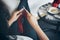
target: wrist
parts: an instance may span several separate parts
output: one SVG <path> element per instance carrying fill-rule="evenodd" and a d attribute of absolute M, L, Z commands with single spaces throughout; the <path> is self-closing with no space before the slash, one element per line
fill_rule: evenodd
<path fill-rule="evenodd" d="M 10 27 L 13 23 L 13 20 L 11 18 L 8 22 L 8 23 Z"/>

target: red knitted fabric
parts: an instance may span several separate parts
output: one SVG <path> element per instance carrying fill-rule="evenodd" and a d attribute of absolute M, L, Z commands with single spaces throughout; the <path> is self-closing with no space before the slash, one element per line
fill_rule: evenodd
<path fill-rule="evenodd" d="M 22 19 L 23 17 L 27 18 L 27 12 L 24 10 L 23 9 L 22 15 L 18 18 L 18 22 L 19 30 L 18 31 L 22 33 L 25 32 L 23 30 Z"/>

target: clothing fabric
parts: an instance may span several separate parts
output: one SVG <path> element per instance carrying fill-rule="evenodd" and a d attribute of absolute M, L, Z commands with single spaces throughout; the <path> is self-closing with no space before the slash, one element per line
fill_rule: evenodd
<path fill-rule="evenodd" d="M 22 20 L 22 22 L 24 30 L 23 35 L 28 36 L 34 39 L 34 40 L 38 40 L 37 37 L 37 35 L 35 31 L 31 26 L 27 20 L 26 17 L 23 17 Z M 18 10 L 19 10 L 24 7 L 26 8 L 24 9 L 27 9 L 30 13 L 30 10 L 28 4 L 28 0 L 20 0 L 22 1 L 18 8 Z M 26 28 L 27 26 L 27 30 Z"/>
<path fill-rule="evenodd" d="M 17 21 L 13 23 L 10 28 L 8 28 L 9 27 L 7 23 L 7 18 L 9 20 L 10 17 L 9 10 L 8 11 L 6 11 L 6 8 L 4 7 L 5 5 L 2 4 L 0 0 L 1 5 L 0 5 L 0 14 L 1 14 L 1 18 L 0 19 L 1 22 L 0 22 L 1 23 L 0 26 L 1 26 L 1 33 L 4 34 L 5 37 L 7 38 L 5 34 L 8 34 L 8 35 L 15 35 L 16 36 L 16 35 L 21 35 L 21 33 L 20 32 L 18 32 L 19 26 L 18 26 L 18 21 Z M 34 39 L 34 40 L 39 40 L 37 39 L 37 35 L 34 29 L 31 27 L 31 25 L 28 23 L 27 19 L 25 17 L 22 19 L 23 27 L 24 28 L 24 33 L 23 34 L 25 36 L 31 37 L 32 39 Z M 26 9 L 28 10 L 28 8 L 27 5 L 25 5 Z M 1 18 L 4 18 L 1 20 Z M 2 7 L 4 8 L 2 9 Z M 6 12 L 7 14 L 5 14 Z M 5 29 L 3 30 L 3 28 Z M 24 4 L 22 6 L 24 5 Z M 6 15 L 8 15 L 6 16 Z M 26 29 L 26 28 L 28 28 Z M 25 1 L 24 1 L 25 2 Z M 2 6 L 3 5 L 3 6 Z M 4 11 L 5 10 L 5 11 Z M 3 16 L 3 17 L 2 17 Z M 2 24 L 3 24 L 3 25 Z M 6 25 L 5 25 L 6 24 Z M 1 25 L 2 25 L 2 26 Z M 6 33 L 7 32 L 7 33 Z M 1 36 L 2 37 L 2 36 Z M 12 36 L 13 37 L 13 36 Z M 4 37 L 3 38 L 4 38 Z"/>
<path fill-rule="evenodd" d="M 54 0 L 53 4 L 51 4 L 55 7 L 58 7 L 59 3 L 60 5 L 60 0 Z"/>
<path fill-rule="evenodd" d="M 16 35 L 16 38 L 15 35 L 13 35 L 11 36 L 11 35 L 9 35 L 9 40 L 33 40 L 32 38 L 26 36 Z M 13 36 L 13 37 L 12 37 Z"/>
<path fill-rule="evenodd" d="M 60 40 L 59 36 L 60 38 L 60 25 L 58 29 L 57 28 L 58 26 L 51 24 L 48 23 L 40 19 L 38 22 L 40 26 L 45 33 L 47 35 L 50 40 Z M 50 3 L 40 6 L 39 10 L 44 10 L 40 12 L 43 12 L 48 10 L 45 9 L 49 9 L 48 8 L 53 6 L 51 5 L 53 4 Z M 48 18 L 50 19 L 47 19 L 47 21 L 50 20 L 49 23 L 51 20 L 52 23 L 56 23 L 58 22 L 53 22 L 54 19 L 52 19 L 52 22 L 51 19 L 52 17 L 49 16 L 49 18 L 48 16 L 50 14 L 46 15 L 46 18 Z M 46 12 L 46 13 L 47 13 L 48 12 Z M 58 25 L 59 25 L 59 24 L 58 23 Z"/>
<path fill-rule="evenodd" d="M 25 8 L 26 9 L 30 12 L 28 4 L 28 0 L 20 0 L 20 3 L 17 10 L 19 10 L 23 8 L 24 6 Z M 19 17 L 18 22 L 20 30 L 20 32 L 24 33 L 23 32 L 23 28 L 22 21 L 23 15 Z"/>

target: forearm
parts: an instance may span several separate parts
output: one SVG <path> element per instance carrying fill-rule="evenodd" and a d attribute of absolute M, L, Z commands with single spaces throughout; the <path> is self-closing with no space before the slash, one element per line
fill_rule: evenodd
<path fill-rule="evenodd" d="M 31 14 L 27 14 L 27 19 L 30 24 L 31 24 L 32 28 L 36 31 L 38 35 L 41 40 L 49 40 L 47 36 L 46 35 L 39 26 L 37 21 L 34 17 L 33 18 Z"/>
<path fill-rule="evenodd" d="M 41 40 L 49 40 L 49 38 L 47 36 L 39 26 L 36 26 L 36 28 L 34 28 L 38 35 Z"/>
<path fill-rule="evenodd" d="M 9 21 L 8 19 L 8 23 L 9 27 L 13 24 L 13 22 L 11 18 Z"/>

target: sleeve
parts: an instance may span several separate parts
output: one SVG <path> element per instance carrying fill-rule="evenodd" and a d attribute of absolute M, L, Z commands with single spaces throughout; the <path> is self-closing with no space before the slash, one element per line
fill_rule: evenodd
<path fill-rule="evenodd" d="M 3 17 L 5 16 L 0 15 L 0 33 L 4 34 L 8 34 L 8 24 L 5 18 Z"/>
<path fill-rule="evenodd" d="M 4 15 L 6 12 L 4 10 L 3 4 L 0 3 L 0 33 L 5 35 L 8 34 L 8 24 L 6 19 Z"/>

